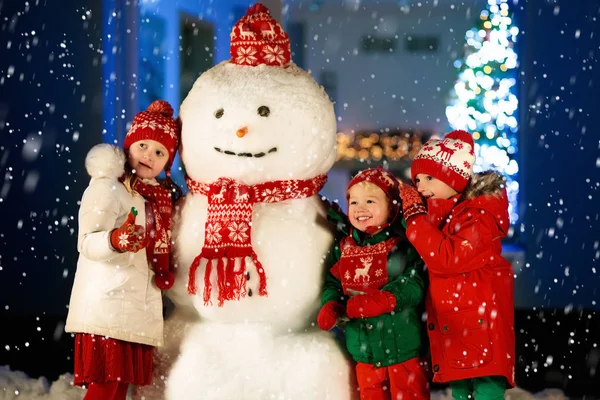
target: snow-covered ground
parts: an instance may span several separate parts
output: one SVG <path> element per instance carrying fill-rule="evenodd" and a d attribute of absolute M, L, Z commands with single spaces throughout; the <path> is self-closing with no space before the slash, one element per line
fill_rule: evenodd
<path fill-rule="evenodd" d="M 62 375 L 59 379 L 51 384 L 44 378 L 35 379 L 28 377 L 25 373 L 18 371 L 11 371 L 8 366 L 0 366 L 0 400 L 24 399 L 29 400 L 81 400 L 85 394 L 85 390 L 72 385 L 73 377 L 69 374 Z"/>
<path fill-rule="evenodd" d="M 72 375 L 68 374 L 63 375 L 56 381 L 50 384 L 45 378 L 33 379 L 22 372 L 18 371 L 11 371 L 9 367 L 5 366 L 0 366 L 0 400 L 81 400 L 85 394 L 85 390 L 72 386 Z M 564 400 L 568 399 L 559 389 L 548 389 L 536 394 L 532 394 L 518 388 L 507 391 L 506 399 L 511 400 Z M 432 394 L 432 400 L 452 400 L 449 389 L 441 392 L 436 392 Z"/>

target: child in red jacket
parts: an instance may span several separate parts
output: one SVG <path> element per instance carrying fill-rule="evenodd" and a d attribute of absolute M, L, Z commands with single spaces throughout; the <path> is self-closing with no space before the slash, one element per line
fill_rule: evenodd
<path fill-rule="evenodd" d="M 426 295 L 427 327 L 430 341 L 434 382 L 449 382 L 454 400 L 474 398 L 478 400 L 503 399 L 505 390 L 514 386 L 515 345 L 513 291 L 514 274 L 511 264 L 501 256 L 502 247 L 501 242 L 509 229 L 508 204 L 503 178 L 497 172 L 471 173 L 475 159 L 472 136 L 464 131 L 452 131 L 442 140 L 431 140 L 425 144 L 415 158 L 411 168 L 412 179 L 416 186 L 402 185 L 400 190 L 404 215 L 408 223 L 407 236 L 425 262 L 429 273 L 429 289 Z"/>

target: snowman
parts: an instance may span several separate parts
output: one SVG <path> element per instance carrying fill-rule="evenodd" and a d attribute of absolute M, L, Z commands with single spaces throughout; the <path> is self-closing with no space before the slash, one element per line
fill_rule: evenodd
<path fill-rule="evenodd" d="M 324 259 L 333 241 L 333 235 L 326 221 L 326 206 L 318 194 L 336 157 L 336 122 L 332 104 L 325 92 L 308 73 L 291 62 L 288 36 L 263 4 L 255 4 L 231 31 L 231 59 L 221 63 L 200 76 L 181 106 L 180 115 L 182 123 L 181 158 L 187 173 L 186 181 L 189 192 L 179 204 L 174 230 L 177 275 L 176 284 L 169 295 L 179 311 L 192 309 L 198 318 L 186 328 L 176 357 L 166 377 L 166 399 L 253 399 L 351 399 L 354 394 L 351 365 L 333 334 L 319 331 L 314 322 L 319 309 L 324 273 Z M 179 319 L 174 330 L 167 319 L 166 331 L 175 337 L 181 326 Z"/>

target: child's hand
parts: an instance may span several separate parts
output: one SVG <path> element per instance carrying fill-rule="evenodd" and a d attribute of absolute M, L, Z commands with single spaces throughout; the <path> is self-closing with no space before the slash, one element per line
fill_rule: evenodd
<path fill-rule="evenodd" d="M 126 220 L 120 227 L 113 230 L 110 235 L 110 243 L 115 249 L 121 252 L 136 252 L 145 247 L 146 245 L 146 236 L 144 227 L 135 224 L 135 219 L 137 212 L 133 206 Z"/>
<path fill-rule="evenodd" d="M 395 297 L 391 292 L 385 291 L 375 291 L 366 294 L 358 295 L 352 297 L 348 300 L 346 312 L 349 318 L 357 318 L 374 317 L 394 311 L 397 302 Z"/>
<path fill-rule="evenodd" d="M 417 215 L 426 213 L 426 209 L 424 201 L 417 189 L 412 186 L 405 184 L 401 184 L 399 187 L 400 196 L 402 201 L 402 211 L 405 219 L 408 223 L 409 218 L 413 217 Z"/>
<path fill-rule="evenodd" d="M 332 329 L 336 324 L 338 319 L 343 312 L 343 305 L 335 301 L 330 301 L 323 306 L 320 311 L 318 315 L 317 320 L 318 325 L 321 330 L 328 331 Z"/>

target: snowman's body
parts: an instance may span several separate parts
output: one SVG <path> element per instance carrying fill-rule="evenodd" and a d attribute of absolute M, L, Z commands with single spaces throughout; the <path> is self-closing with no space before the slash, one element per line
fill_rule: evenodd
<path fill-rule="evenodd" d="M 247 263 L 247 296 L 218 305 L 216 271 L 211 276 L 212 288 L 210 305 L 203 299 L 206 260 L 202 261 L 196 273 L 197 294 L 189 295 L 188 288 L 190 266 L 203 249 L 208 206 L 207 195 L 189 192 L 179 204 L 173 230 L 176 262 L 178 266 L 176 284 L 169 294 L 179 310 L 193 309 L 199 317 L 184 336 L 177 359 L 171 368 L 164 368 L 167 399 L 253 399 L 323 399 L 342 400 L 351 398 L 353 391 L 351 366 L 332 333 L 319 331 L 315 324 L 325 272 L 324 260 L 334 238 L 326 219 L 326 207 L 318 195 L 273 203 L 254 203 L 251 225 L 252 246 L 267 275 L 268 296 L 259 296 L 258 275 L 254 263 Z M 285 68 L 265 66 L 246 67 L 224 62 L 202 74 L 181 107 L 182 131 L 182 159 L 191 180 L 207 184 L 226 177 L 248 186 L 280 180 L 306 180 L 327 173 L 335 158 L 335 118 L 331 101 L 309 74 L 292 64 Z M 242 138 L 236 134 L 242 127 L 248 132 Z M 269 107 L 269 113 L 258 112 L 259 107 Z M 241 156 L 237 154 L 256 154 L 260 156 Z"/>
<path fill-rule="evenodd" d="M 200 322 L 192 327 L 183 342 L 179 358 L 170 373 L 167 386 L 167 399 L 308 399 L 349 399 L 349 367 L 332 335 L 312 327 L 319 305 L 323 272 L 323 259 L 332 241 L 331 234 L 323 224 L 324 211 L 320 198 L 312 197 L 283 204 L 256 205 L 253 221 L 253 242 L 257 244 L 255 248 L 268 276 L 268 297 L 258 297 L 258 280 L 254 268 L 250 265 L 248 287 L 254 294 L 235 301 L 228 301 L 218 308 L 214 292 L 212 306 L 203 305 L 201 279 L 197 296 L 193 296 L 193 302 L 201 318 Z M 198 237 L 197 241 L 177 240 L 180 265 L 189 265 L 201 249 L 207 207 L 206 198 L 195 195 L 185 199 L 178 229 L 179 235 Z"/>
<path fill-rule="evenodd" d="M 217 306 L 217 291 L 213 288 L 211 305 L 205 305 L 202 296 L 205 261 L 200 265 L 197 282 L 198 286 L 198 295 L 192 297 L 195 307 L 203 319 L 216 322 L 234 323 L 241 321 L 267 323 L 278 322 L 272 326 L 275 330 L 296 331 L 306 328 L 314 318 L 322 290 L 323 266 L 323 258 L 332 243 L 332 234 L 326 223 L 326 211 L 320 198 L 314 197 L 273 204 L 261 203 L 254 205 L 252 224 L 252 238 L 253 246 L 266 272 L 268 279 L 268 297 L 259 296 L 258 280 L 255 266 L 250 262 L 247 267 L 249 279 L 246 287 L 251 296 L 242 297 L 239 301 L 226 301 L 221 308 Z M 188 195 L 182 204 L 180 223 L 176 226 L 177 259 L 178 265 L 189 266 L 200 252 L 204 241 L 204 230 L 207 214 L 207 198 L 201 195 Z M 194 240 L 178 239 L 189 237 L 198 238 Z"/>

